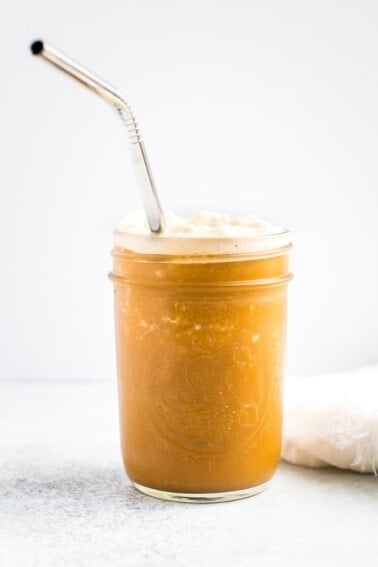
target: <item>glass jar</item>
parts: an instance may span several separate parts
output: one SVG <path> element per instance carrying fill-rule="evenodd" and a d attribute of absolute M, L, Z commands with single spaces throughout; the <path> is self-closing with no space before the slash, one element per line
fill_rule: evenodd
<path fill-rule="evenodd" d="M 110 278 L 114 283 L 121 442 L 123 459 L 128 476 L 137 489 L 152 496 L 179 501 L 224 501 L 247 497 L 264 489 L 277 468 L 280 457 L 282 412 L 282 383 L 286 333 L 287 285 L 291 277 L 288 266 L 289 234 L 285 233 L 235 239 L 207 239 L 198 243 L 201 254 L 196 253 L 195 238 L 171 238 L 170 254 L 162 254 L 153 248 L 153 237 L 119 235 L 112 253 L 114 265 Z"/>

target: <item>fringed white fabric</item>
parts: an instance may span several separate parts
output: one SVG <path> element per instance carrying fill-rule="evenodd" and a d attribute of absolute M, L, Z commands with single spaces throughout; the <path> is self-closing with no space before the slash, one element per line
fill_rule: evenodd
<path fill-rule="evenodd" d="M 288 377 L 285 386 L 285 412 L 282 457 L 289 462 L 310 467 L 322 467 L 331 466 L 366 473 L 378 474 L 378 364 L 350 372 L 313 376 L 308 378 Z"/>

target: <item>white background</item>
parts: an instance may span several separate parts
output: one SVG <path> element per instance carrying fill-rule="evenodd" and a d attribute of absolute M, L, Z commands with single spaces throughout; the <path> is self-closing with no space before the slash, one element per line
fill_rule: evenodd
<path fill-rule="evenodd" d="M 201 209 L 256 213 L 293 229 L 295 281 L 291 284 L 288 371 L 300 374 L 346 369 L 378 361 L 378 277 L 377 260 L 378 166 L 378 5 L 375 1 L 231 0 L 125 0 L 102 2 L 8 1 L 2 9 L 0 42 L 1 72 L 0 108 L 1 164 L 0 245 L 1 264 L 0 369 L 1 379 L 113 379 L 115 374 L 111 283 L 107 281 L 113 224 L 127 211 L 140 206 L 121 128 L 111 110 L 96 97 L 28 53 L 28 43 L 39 35 L 72 55 L 126 92 L 140 121 L 164 207 L 183 212 Z"/>

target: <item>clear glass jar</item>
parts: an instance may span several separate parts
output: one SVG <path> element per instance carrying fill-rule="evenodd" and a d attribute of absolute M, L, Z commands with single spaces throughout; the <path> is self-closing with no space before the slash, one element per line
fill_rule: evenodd
<path fill-rule="evenodd" d="M 263 490 L 274 473 L 280 459 L 282 410 L 282 382 L 286 333 L 287 285 L 291 277 L 288 265 L 288 253 L 291 247 L 288 232 L 261 237 L 233 239 L 228 243 L 215 239 L 198 254 L 193 254 L 193 239 L 180 238 L 172 239 L 171 254 L 160 254 L 150 248 L 146 254 L 143 237 L 120 237 L 112 252 L 114 267 L 110 277 L 114 284 L 121 441 L 123 458 L 127 474 L 136 488 L 149 495 L 171 500 L 200 502 L 232 500 L 249 496 Z M 190 253 L 185 240 L 190 240 Z"/>

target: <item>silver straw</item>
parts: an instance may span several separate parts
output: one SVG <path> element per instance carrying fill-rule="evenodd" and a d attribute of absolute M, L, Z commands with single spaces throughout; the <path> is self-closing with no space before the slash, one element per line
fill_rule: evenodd
<path fill-rule="evenodd" d="M 34 55 L 39 55 L 62 71 L 74 78 L 93 91 L 116 109 L 128 132 L 130 153 L 138 186 L 142 199 L 149 226 L 152 232 L 157 233 L 164 229 L 164 215 L 158 197 L 147 156 L 138 125 L 130 106 L 122 94 L 114 87 L 61 52 L 42 41 L 38 40 L 32 43 L 31 50 Z"/>

